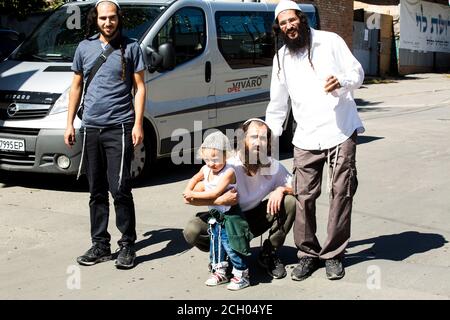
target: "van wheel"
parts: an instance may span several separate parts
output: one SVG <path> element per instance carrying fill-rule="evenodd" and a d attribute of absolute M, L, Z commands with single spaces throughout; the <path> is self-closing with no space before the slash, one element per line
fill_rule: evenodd
<path fill-rule="evenodd" d="M 149 124 L 144 120 L 144 138 L 143 142 L 135 148 L 131 165 L 131 176 L 133 180 L 140 180 L 146 177 L 151 173 L 156 162 L 156 149 L 154 146 L 156 145 L 156 141 L 154 132 Z"/>
<path fill-rule="evenodd" d="M 144 143 L 140 143 L 137 147 L 134 148 L 134 153 L 131 164 L 131 175 L 132 179 L 136 179 L 140 177 L 144 171 L 145 166 L 146 162 L 146 155 L 147 151 Z"/>
<path fill-rule="evenodd" d="M 135 180 L 143 178 L 150 172 L 151 167 L 155 161 L 154 152 L 151 147 L 151 143 L 152 139 L 151 139 L 150 135 L 145 135 L 144 141 L 134 149 L 134 153 L 131 165 L 131 177 Z M 148 132 L 146 130 L 145 134 Z"/>

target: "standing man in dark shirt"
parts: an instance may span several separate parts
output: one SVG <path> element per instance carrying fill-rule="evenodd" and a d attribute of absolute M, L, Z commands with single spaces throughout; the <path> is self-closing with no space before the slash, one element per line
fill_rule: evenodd
<path fill-rule="evenodd" d="M 133 267 L 136 255 L 133 247 L 136 240 L 136 224 L 134 203 L 131 190 L 131 178 L 130 171 L 134 148 L 143 141 L 143 118 L 145 105 L 144 64 L 139 44 L 122 35 L 122 17 L 119 4 L 114 0 L 99 0 L 88 16 L 86 39 L 80 43 L 75 53 L 72 69 L 74 76 L 70 92 L 66 132 L 64 136 L 65 142 L 70 148 L 75 142 L 75 133 L 73 122 L 82 96 L 84 84 L 95 62 L 102 52 L 112 46 L 114 49 L 92 79 L 84 95 L 84 108 L 81 131 L 83 137 L 82 157 L 79 170 L 84 164 L 89 184 L 90 198 L 89 204 L 90 214 L 92 247 L 83 255 L 77 258 L 77 262 L 82 265 L 91 265 L 111 259 L 110 241 L 111 237 L 107 230 L 109 215 L 109 200 L 108 189 L 112 193 L 116 215 L 116 224 L 123 236 L 118 242 L 120 250 L 115 264 L 117 268 L 126 269 Z M 98 29 L 98 34 L 90 36 L 93 27 Z M 132 93 L 134 87 L 134 104 Z"/>

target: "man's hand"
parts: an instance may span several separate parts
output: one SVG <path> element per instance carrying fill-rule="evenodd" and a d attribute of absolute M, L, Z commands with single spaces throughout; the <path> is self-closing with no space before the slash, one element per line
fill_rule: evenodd
<path fill-rule="evenodd" d="M 324 89 L 326 93 L 329 93 L 337 89 L 341 88 L 341 86 L 338 80 L 335 76 L 329 75 L 325 80 L 325 84 Z"/>
<path fill-rule="evenodd" d="M 238 196 L 237 192 L 235 188 L 232 188 L 217 198 L 214 202 L 215 205 L 223 205 L 232 206 L 238 204 Z"/>
<path fill-rule="evenodd" d="M 267 213 L 269 213 L 273 215 L 277 214 L 280 210 L 281 208 L 281 204 L 283 200 L 284 194 L 284 189 L 285 188 L 279 187 L 272 192 L 269 197 L 267 205 Z"/>
<path fill-rule="evenodd" d="M 144 137 L 144 133 L 143 129 L 141 125 L 134 125 L 132 131 L 132 138 L 133 146 L 135 147 L 143 142 Z"/>
<path fill-rule="evenodd" d="M 70 148 L 74 145 L 76 141 L 75 136 L 75 130 L 73 126 L 68 126 L 66 129 L 64 136 L 64 141 L 66 145 Z"/>

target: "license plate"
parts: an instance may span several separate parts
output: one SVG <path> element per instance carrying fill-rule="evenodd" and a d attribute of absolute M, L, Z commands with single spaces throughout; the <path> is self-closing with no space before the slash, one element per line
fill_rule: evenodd
<path fill-rule="evenodd" d="M 21 139 L 12 139 L 4 138 L 0 137 L 0 149 L 1 151 L 20 152 L 25 152 L 25 140 Z"/>

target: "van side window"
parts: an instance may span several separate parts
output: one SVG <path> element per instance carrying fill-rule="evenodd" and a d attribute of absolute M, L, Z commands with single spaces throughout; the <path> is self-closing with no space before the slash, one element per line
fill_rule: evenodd
<path fill-rule="evenodd" d="M 225 59 L 232 69 L 236 69 L 271 66 L 274 54 L 274 38 L 272 34 L 272 29 L 273 13 L 265 12 L 232 12 L 218 11 L 215 16 L 217 29 L 217 37 L 219 49 Z"/>
<path fill-rule="evenodd" d="M 162 44 L 169 42 L 171 42 L 175 49 L 177 65 L 190 60 L 198 56 L 204 51 L 206 44 L 206 26 L 204 13 L 201 9 L 189 7 L 186 7 L 176 12 L 160 30 L 154 39 L 152 44 L 153 48 L 157 48 Z"/>

